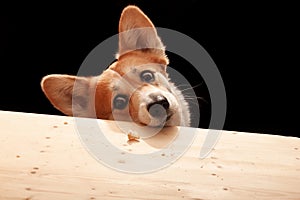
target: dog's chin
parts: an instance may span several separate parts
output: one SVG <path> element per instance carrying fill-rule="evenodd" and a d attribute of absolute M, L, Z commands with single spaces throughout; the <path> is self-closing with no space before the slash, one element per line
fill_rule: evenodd
<path fill-rule="evenodd" d="M 166 117 L 164 117 L 160 119 L 155 118 L 151 118 L 150 124 L 149 122 L 147 125 L 147 126 L 156 127 L 162 127 L 166 126 L 167 122 L 168 122 L 169 118 L 167 115 Z"/>
<path fill-rule="evenodd" d="M 163 119 L 164 120 L 160 120 L 154 119 L 149 122 L 145 122 L 141 120 L 140 122 L 137 122 L 143 126 L 147 126 L 156 128 L 158 127 L 162 127 L 166 126 L 166 123 L 167 121 Z"/>
<path fill-rule="evenodd" d="M 181 125 L 180 124 L 180 120 L 178 120 L 178 116 L 177 113 L 171 112 L 161 117 L 157 118 L 152 117 L 149 113 L 150 112 L 144 111 L 145 112 L 141 111 L 143 112 L 139 114 L 138 123 L 144 126 L 155 127 L 175 126 Z"/>

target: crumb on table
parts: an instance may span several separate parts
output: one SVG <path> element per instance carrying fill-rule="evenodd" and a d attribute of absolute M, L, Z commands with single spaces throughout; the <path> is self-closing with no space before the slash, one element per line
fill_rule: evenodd
<path fill-rule="evenodd" d="M 140 140 L 140 136 L 135 132 L 130 130 L 127 135 L 128 136 L 128 140 L 131 141 L 138 141 L 139 138 Z"/>

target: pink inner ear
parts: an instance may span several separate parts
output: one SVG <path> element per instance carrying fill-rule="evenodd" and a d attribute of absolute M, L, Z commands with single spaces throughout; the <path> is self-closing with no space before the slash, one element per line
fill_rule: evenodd
<path fill-rule="evenodd" d="M 132 51 L 139 49 L 159 49 L 164 51 L 164 46 L 161 41 L 157 34 L 155 27 L 151 21 L 140 9 L 135 6 L 128 6 L 122 12 L 119 24 L 119 56 L 127 52 Z"/>
<path fill-rule="evenodd" d="M 130 29 L 148 27 L 153 27 L 154 29 L 154 26 L 150 19 L 137 7 L 135 6 L 127 6 L 123 11 L 120 18 L 119 25 L 119 32 L 122 32 L 130 30 Z"/>
<path fill-rule="evenodd" d="M 47 97 L 53 105 L 55 107 L 62 112 L 67 115 L 72 115 L 72 97 L 73 85 L 75 80 L 75 76 L 63 75 L 49 75 L 44 77 L 41 83 L 42 89 Z"/>

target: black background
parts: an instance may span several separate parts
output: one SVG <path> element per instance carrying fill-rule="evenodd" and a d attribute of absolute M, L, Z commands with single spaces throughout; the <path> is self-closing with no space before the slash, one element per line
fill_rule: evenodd
<path fill-rule="evenodd" d="M 146 13 L 156 26 L 176 30 L 189 36 L 205 48 L 216 64 L 222 76 L 227 94 L 227 115 L 224 130 L 230 130 L 276 134 L 290 136 L 297 136 L 300 129 L 298 125 L 299 103 L 298 62 L 299 46 L 296 40 L 300 37 L 296 30 L 299 23 L 296 5 L 280 4 L 244 4 L 208 5 L 195 0 L 180 1 L 112 1 L 93 5 L 86 3 L 71 4 L 67 5 L 21 5 L 17 4 L 3 8 L 0 20 L 1 31 L 0 36 L 1 74 L 0 85 L 1 89 L 0 104 L 0 109 L 14 111 L 62 115 L 59 111 L 55 110 L 45 97 L 40 88 L 40 81 L 43 76 L 49 74 L 76 74 L 82 62 L 91 50 L 104 40 L 117 33 L 118 22 L 122 9 L 129 4 L 134 4 L 138 6 Z M 170 55 L 171 64 L 184 73 L 190 73 L 187 68 L 180 68 L 184 62 L 175 56 Z M 204 104 L 203 111 L 205 118 L 199 127 L 206 128 L 209 121 L 209 105 Z M 208 98 L 204 85 L 195 88 L 197 95 Z M 196 86 L 199 78 L 190 76 L 189 80 Z"/>

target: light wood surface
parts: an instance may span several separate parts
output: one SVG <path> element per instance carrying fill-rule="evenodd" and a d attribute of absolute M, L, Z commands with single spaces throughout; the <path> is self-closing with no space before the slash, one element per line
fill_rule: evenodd
<path fill-rule="evenodd" d="M 38 200 L 49 199 L 53 200 L 66 199 L 84 199 L 88 200 L 97 199 L 120 199 L 124 200 L 145 199 L 192 199 L 197 200 L 220 199 L 230 200 L 239 199 L 289 199 L 293 200 L 300 199 L 300 138 L 260 134 L 224 131 L 214 149 L 205 159 L 199 159 L 200 150 L 208 130 L 197 129 L 196 137 L 190 149 L 178 160 L 170 166 L 151 173 L 139 174 L 123 173 L 105 166 L 89 153 L 83 145 L 77 133 L 74 118 L 70 117 L 23 113 L 0 111 L 0 199 L 9 199 Z M 132 153 L 140 154 L 158 150 L 166 144 L 171 142 L 175 136 L 171 134 L 174 129 L 166 129 L 162 135 L 151 139 L 141 139 L 137 142 L 128 142 L 126 137 L 111 121 L 97 120 L 104 128 L 109 141 L 127 154 Z M 196 129 L 185 128 L 183 133 L 188 134 Z M 126 159 L 119 164 L 125 163 Z"/>

